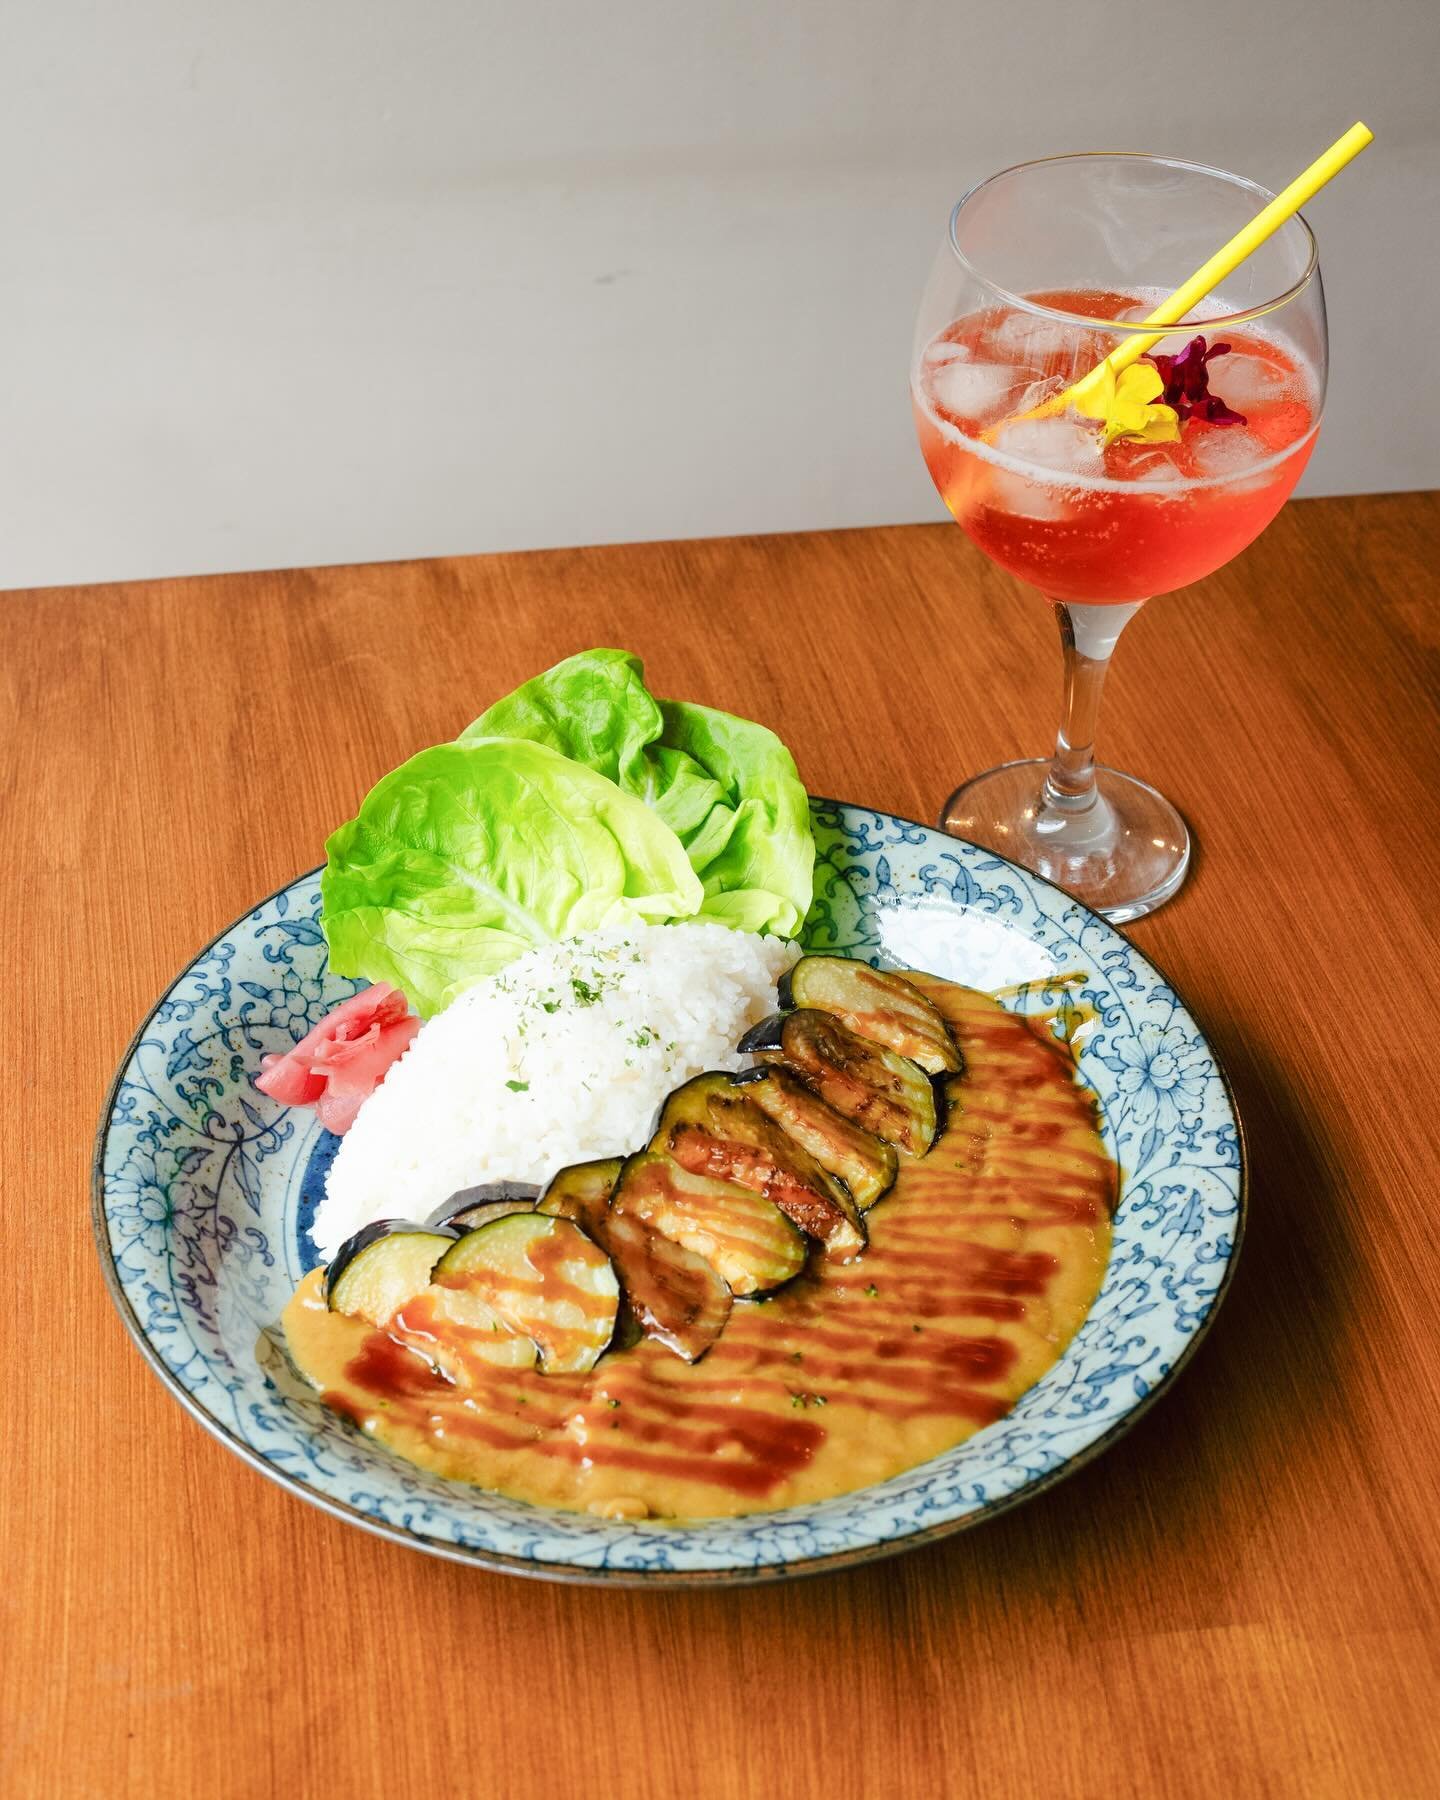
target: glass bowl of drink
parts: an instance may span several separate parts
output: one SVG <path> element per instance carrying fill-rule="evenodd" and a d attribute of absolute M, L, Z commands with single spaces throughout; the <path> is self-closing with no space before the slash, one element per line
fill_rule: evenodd
<path fill-rule="evenodd" d="M 1161 338 L 1135 357 L 1136 341 L 1156 338 L 1140 321 L 1274 196 L 1253 182 L 1214 168 L 1153 155 L 1091 152 L 1013 166 L 972 188 L 954 208 L 919 309 L 910 390 L 921 449 L 933 481 L 956 521 L 986 556 L 1049 600 L 1058 618 L 1065 661 L 1065 707 L 1053 757 L 1008 763 L 967 780 L 945 802 L 941 825 L 1043 875 L 1117 923 L 1144 915 L 1171 897 L 1185 881 L 1191 837 L 1177 810 L 1145 781 L 1095 763 L 1095 728 L 1106 669 L 1120 632 L 1147 599 L 1198 582 L 1237 556 L 1273 520 L 1305 470 L 1321 421 L 1328 363 L 1325 307 L 1314 237 L 1297 212 Z M 1130 366 L 1099 400 L 1069 402 L 1076 384 L 1113 358 Z"/>

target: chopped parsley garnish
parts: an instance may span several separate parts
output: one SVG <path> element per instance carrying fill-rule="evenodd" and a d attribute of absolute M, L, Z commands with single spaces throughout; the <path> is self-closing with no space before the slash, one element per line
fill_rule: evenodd
<path fill-rule="evenodd" d="M 505 1084 L 510 1091 L 518 1093 L 523 1092 L 528 1092 L 530 1084 L 528 1082 L 509 1079 Z"/>
<path fill-rule="evenodd" d="M 597 984 L 592 984 L 577 976 L 571 976 L 570 985 L 577 1004 L 583 1006 L 589 1006 L 598 1002 L 602 994 L 602 987 Z"/>
<path fill-rule="evenodd" d="M 871 1282 L 865 1287 L 864 1292 L 867 1297 L 878 1297 L 879 1290 L 875 1283 Z"/>

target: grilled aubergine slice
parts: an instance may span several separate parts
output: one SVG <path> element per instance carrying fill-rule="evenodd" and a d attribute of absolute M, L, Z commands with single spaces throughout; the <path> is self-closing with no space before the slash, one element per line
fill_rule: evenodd
<path fill-rule="evenodd" d="M 747 1032 L 738 1046 L 741 1051 L 781 1062 L 835 1110 L 900 1149 L 918 1157 L 925 1154 L 934 1143 L 940 1124 L 936 1090 L 928 1075 L 912 1060 L 862 1038 L 829 1013 L 809 1008 L 772 1016 Z"/>
<path fill-rule="evenodd" d="M 570 1165 L 560 1170 L 550 1181 L 538 1203 L 537 1210 L 544 1214 L 568 1219 L 601 1243 L 597 1233 L 601 1228 L 622 1166 L 622 1158 L 611 1158 Z"/>
<path fill-rule="evenodd" d="M 863 1251 L 867 1237 L 859 1211 L 849 1193 L 801 1143 L 735 1086 L 728 1073 L 706 1073 L 692 1079 L 670 1094 L 661 1111 L 650 1150 L 667 1155 L 692 1173 L 737 1183 L 772 1201 L 792 1221 L 843 1261 Z"/>
<path fill-rule="evenodd" d="M 537 1185 L 507 1181 L 479 1185 L 457 1191 L 431 1213 L 426 1224 L 432 1229 L 448 1226 L 457 1230 L 469 1230 L 511 1213 L 534 1211 L 541 1191 Z"/>
<path fill-rule="evenodd" d="M 540 1350 L 532 1337 L 517 1331 L 472 1291 L 432 1284 L 428 1292 L 436 1313 L 451 1329 L 447 1331 L 425 1330 L 421 1343 L 407 1337 L 404 1341 L 448 1376 L 456 1385 L 467 1385 L 471 1359 L 506 1369 L 533 1369 L 537 1364 Z"/>
<path fill-rule="evenodd" d="M 729 1316 L 733 1296 L 727 1284 L 705 1259 L 630 1212 L 610 1206 L 611 1198 L 623 1165 L 620 1158 L 577 1164 L 561 1170 L 552 1180 L 537 1210 L 569 1219 L 582 1228 L 609 1256 L 622 1289 L 622 1314 L 616 1341 L 623 1347 L 627 1330 L 634 1340 L 650 1336 L 687 1361 L 698 1361 L 718 1338 Z"/>
<path fill-rule="evenodd" d="M 510 1329 L 531 1339 L 538 1347 L 542 1372 L 577 1373 L 591 1369 L 614 1335 L 619 1301 L 619 1286 L 607 1255 L 570 1220 L 531 1212 L 503 1216 L 464 1234 L 447 1248 L 434 1269 L 433 1285 L 451 1297 L 450 1314 L 466 1323 L 464 1307 L 473 1301 L 484 1314 L 494 1313 Z"/>
<path fill-rule="evenodd" d="M 401 1220 L 381 1220 L 366 1226 L 346 1240 L 326 1270 L 323 1290 L 328 1308 L 382 1327 L 406 1304 L 429 1286 L 434 1265 L 455 1241 L 459 1233 L 449 1228 L 436 1229 Z"/>
<path fill-rule="evenodd" d="M 780 1064 L 771 1062 L 734 1077 L 734 1085 L 783 1129 L 824 1168 L 844 1183 L 863 1214 L 893 1186 L 899 1168 L 895 1147 L 834 1110 Z"/>
<path fill-rule="evenodd" d="M 641 1335 L 652 1338 L 688 1362 L 698 1361 L 721 1335 L 731 1311 L 732 1292 L 728 1284 L 704 1256 L 661 1231 L 637 1212 L 622 1205 L 610 1208 L 600 1226 L 603 1243 L 617 1272 L 628 1308 Z"/>
<path fill-rule="evenodd" d="M 610 1256 L 622 1293 L 611 1350 L 632 1349 L 645 1333 L 627 1297 L 625 1272 L 619 1265 L 605 1228 L 609 1203 L 621 1166 L 621 1158 L 610 1158 L 565 1166 L 552 1178 L 536 1208 L 538 1212 L 572 1221 Z"/>
<path fill-rule="evenodd" d="M 344 1244 L 326 1272 L 325 1291 L 329 1308 L 385 1328 L 398 1327 L 404 1307 L 422 1294 L 433 1295 L 443 1316 L 469 1331 L 468 1353 L 499 1367 L 524 1368 L 535 1366 L 538 1348 L 529 1337 L 517 1334 L 500 1317 L 471 1297 L 466 1299 L 431 1285 L 433 1265 L 459 1238 L 457 1229 L 425 1227 L 402 1221 L 380 1221 L 364 1228 Z M 406 1338 L 406 1342 L 452 1380 L 463 1379 L 463 1372 L 448 1343 L 428 1340 L 423 1348 Z"/>
<path fill-rule="evenodd" d="M 900 975 L 881 971 L 855 959 L 816 955 L 803 957 L 780 979 L 779 1000 L 782 1010 L 809 1008 L 830 1013 L 860 1036 L 910 1059 L 934 1076 L 959 1073 L 964 1063 L 945 1019 L 925 995 Z"/>
<path fill-rule="evenodd" d="M 737 1296 L 767 1291 L 791 1279 L 803 1266 L 806 1254 L 804 1238 L 789 1218 L 771 1201 L 735 1183 L 693 1173 L 667 1157 L 647 1150 L 625 1160 L 612 1202 L 612 1210 L 636 1218 L 706 1260 Z"/>

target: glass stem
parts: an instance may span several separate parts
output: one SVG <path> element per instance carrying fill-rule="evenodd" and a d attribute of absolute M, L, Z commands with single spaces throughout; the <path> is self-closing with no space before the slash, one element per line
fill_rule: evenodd
<path fill-rule="evenodd" d="M 1063 716 L 1044 790 L 1044 806 L 1072 816 L 1090 811 L 1097 802 L 1094 749 L 1100 704 L 1110 659 L 1121 632 L 1140 608 L 1141 602 L 1112 604 L 1055 603 L 1062 642 L 1065 686 Z"/>

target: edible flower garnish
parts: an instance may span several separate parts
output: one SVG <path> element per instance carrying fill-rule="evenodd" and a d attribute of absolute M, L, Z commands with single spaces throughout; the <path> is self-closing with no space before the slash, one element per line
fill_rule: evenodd
<path fill-rule="evenodd" d="M 1199 334 L 1177 355 L 1156 355 L 1148 359 L 1158 371 L 1162 383 L 1164 400 L 1182 422 L 1194 416 L 1212 424 L 1246 424 L 1245 416 L 1234 411 L 1218 396 L 1210 393 L 1208 365 L 1211 359 L 1228 354 L 1232 347 L 1227 343 L 1217 343 L 1207 348 L 1205 336 Z"/>
<path fill-rule="evenodd" d="M 1137 363 L 1123 370 L 1117 378 L 1107 362 L 1100 365 L 1075 394 L 1073 403 L 1079 413 L 1102 422 L 1102 447 L 1107 447 L 1120 436 L 1147 442 L 1171 442 L 1179 438 L 1177 411 L 1160 400 L 1165 387 L 1157 368 L 1147 363 Z"/>

